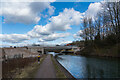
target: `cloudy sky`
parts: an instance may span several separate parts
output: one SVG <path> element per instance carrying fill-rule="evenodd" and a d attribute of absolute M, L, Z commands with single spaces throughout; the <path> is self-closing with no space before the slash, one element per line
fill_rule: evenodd
<path fill-rule="evenodd" d="M 24 0 L 20 2 L 19 0 L 2 0 L 2 2 L 0 2 L 0 25 L 1 30 L 0 37 L 0 45 L 23 45 L 37 43 L 43 43 L 43 42 L 47 44 L 61 44 L 71 42 L 80 39 L 78 35 L 80 34 L 82 29 L 81 24 L 82 20 L 84 16 L 90 16 L 94 18 L 98 11 L 99 12 L 101 8 L 100 2 L 103 0 L 93 0 L 95 1 L 93 2 L 87 2 L 83 2 L 83 0 L 71 0 L 68 2 L 61 2 L 58 0 L 49 0 L 51 1 L 47 0 L 45 2 L 38 0 L 37 1 L 31 0 L 25 2 Z"/>

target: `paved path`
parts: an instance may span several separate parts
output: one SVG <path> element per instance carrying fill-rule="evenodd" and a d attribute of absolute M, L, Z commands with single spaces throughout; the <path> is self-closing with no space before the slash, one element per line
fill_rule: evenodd
<path fill-rule="evenodd" d="M 2 76 L 2 60 L 0 58 L 0 80 L 1 80 Z"/>
<path fill-rule="evenodd" d="M 56 78 L 56 74 L 53 63 L 52 62 L 51 57 L 52 56 L 48 55 L 47 56 L 44 60 L 40 65 L 40 69 L 39 67 L 37 74 L 36 73 L 35 78 Z"/>

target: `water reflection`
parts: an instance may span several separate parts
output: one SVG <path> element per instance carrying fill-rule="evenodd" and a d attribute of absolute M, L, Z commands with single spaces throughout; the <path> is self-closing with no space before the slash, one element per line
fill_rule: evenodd
<path fill-rule="evenodd" d="M 101 58 L 89 57 L 77 56 L 65 55 L 61 55 L 58 57 L 61 57 L 56 59 L 71 73 L 75 78 L 115 78 L 120 77 L 120 68 L 119 70 L 120 64 L 120 58 L 119 60 L 117 59 Z M 61 58 L 63 59 L 60 59 Z"/>
<path fill-rule="evenodd" d="M 58 53 L 51 52 L 47 52 L 47 54 L 52 54 L 54 56 L 58 54 Z"/>

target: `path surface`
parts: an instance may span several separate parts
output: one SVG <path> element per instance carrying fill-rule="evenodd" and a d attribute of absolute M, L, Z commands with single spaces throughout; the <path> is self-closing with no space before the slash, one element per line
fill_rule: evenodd
<path fill-rule="evenodd" d="M 52 56 L 48 55 L 47 56 L 40 65 L 40 69 L 39 67 L 37 74 L 36 73 L 35 78 L 56 78 L 56 74 L 53 63 L 52 62 L 51 57 Z"/>

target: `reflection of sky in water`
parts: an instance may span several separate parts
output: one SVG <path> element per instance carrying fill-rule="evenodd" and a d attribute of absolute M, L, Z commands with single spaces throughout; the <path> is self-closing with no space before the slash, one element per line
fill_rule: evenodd
<path fill-rule="evenodd" d="M 52 54 L 54 56 L 58 54 L 59 53 L 49 52 L 46 54 Z"/>
<path fill-rule="evenodd" d="M 120 77 L 120 69 L 117 67 L 120 67 L 120 63 L 117 62 L 120 62 L 120 59 L 119 61 L 115 59 L 98 58 L 94 58 L 86 57 L 79 56 L 63 55 L 58 56 L 62 58 L 63 59 L 58 59 L 59 62 L 71 73 L 74 77 L 79 78 L 108 78 L 112 77 L 110 78 Z"/>

